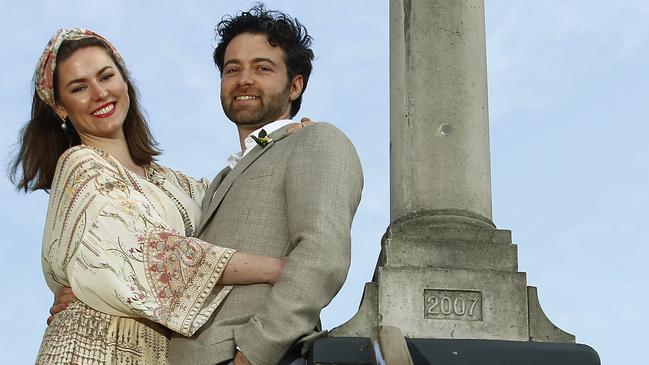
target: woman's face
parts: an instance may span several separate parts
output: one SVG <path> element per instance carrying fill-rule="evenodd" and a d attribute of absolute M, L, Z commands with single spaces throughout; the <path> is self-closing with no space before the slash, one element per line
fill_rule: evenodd
<path fill-rule="evenodd" d="M 69 117 L 83 144 L 98 139 L 124 139 L 122 125 L 127 115 L 130 104 L 128 93 L 128 87 L 117 66 L 107 52 L 102 47 L 92 46 L 77 50 L 66 60 L 58 64 L 56 69 L 58 88 L 57 114 L 62 118 Z"/>

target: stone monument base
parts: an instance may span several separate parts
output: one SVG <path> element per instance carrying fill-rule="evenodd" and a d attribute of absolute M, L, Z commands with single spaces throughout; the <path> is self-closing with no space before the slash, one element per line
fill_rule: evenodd
<path fill-rule="evenodd" d="M 331 331 L 332 336 L 374 337 L 374 329 L 380 326 L 397 327 L 406 338 L 471 339 L 575 343 L 575 337 L 554 326 L 546 317 L 539 305 L 536 288 L 527 286 L 526 274 L 518 271 L 516 245 L 511 243 L 511 232 L 507 230 L 456 226 L 440 226 L 434 221 L 422 225 L 422 219 L 418 217 L 416 226 L 407 221 L 392 223 L 382 239 L 382 250 L 372 282 L 367 283 L 358 313 L 349 321 Z"/>

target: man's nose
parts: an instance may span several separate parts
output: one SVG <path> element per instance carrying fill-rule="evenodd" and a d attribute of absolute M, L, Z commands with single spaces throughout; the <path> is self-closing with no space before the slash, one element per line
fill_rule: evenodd
<path fill-rule="evenodd" d="M 254 84 L 254 79 L 252 73 L 252 71 L 248 69 L 245 69 L 240 72 L 238 80 L 238 85 L 241 86 L 249 86 L 253 84 Z"/>

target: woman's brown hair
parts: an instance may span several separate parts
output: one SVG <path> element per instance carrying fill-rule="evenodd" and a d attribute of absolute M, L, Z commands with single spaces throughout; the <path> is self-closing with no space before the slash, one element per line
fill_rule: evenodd
<path fill-rule="evenodd" d="M 31 114 L 31 118 L 20 131 L 18 144 L 19 149 L 10 166 L 9 177 L 19 190 L 32 191 L 41 189 L 50 190 L 58 159 L 69 148 L 80 144 L 80 137 L 69 122 L 66 129 L 61 128 L 61 120 L 52 108 L 48 105 L 34 91 Z M 56 60 L 57 65 L 63 62 L 80 49 L 90 47 L 99 47 L 106 50 L 118 68 L 128 87 L 128 93 L 130 100 L 129 110 L 122 126 L 129 151 L 134 162 L 139 165 L 146 165 L 152 162 L 160 153 L 156 142 L 151 133 L 141 108 L 136 89 L 126 70 L 122 69 L 107 45 L 102 40 L 95 38 L 86 38 L 80 40 L 64 41 L 59 48 Z M 54 69 L 54 98 L 58 101 L 57 80 L 57 70 Z"/>

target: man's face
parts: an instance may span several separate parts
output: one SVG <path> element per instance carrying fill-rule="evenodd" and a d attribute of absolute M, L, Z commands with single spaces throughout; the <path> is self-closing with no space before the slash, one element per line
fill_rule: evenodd
<path fill-rule="evenodd" d="M 288 118 L 290 114 L 291 102 L 299 97 L 302 90 L 303 82 L 302 75 L 298 75 L 289 81 L 288 77 L 284 51 L 278 46 L 274 47 L 270 45 L 265 34 L 242 33 L 231 40 L 226 49 L 224 56 L 224 63 L 221 81 L 221 103 L 224 111 L 228 118 L 237 124 L 240 129 L 242 128 L 251 132 L 273 121 Z"/>

